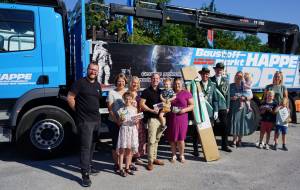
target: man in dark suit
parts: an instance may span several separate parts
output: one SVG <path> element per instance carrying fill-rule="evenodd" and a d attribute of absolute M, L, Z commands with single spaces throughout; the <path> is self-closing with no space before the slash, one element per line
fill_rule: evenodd
<path fill-rule="evenodd" d="M 204 67 L 199 72 L 199 73 L 201 76 L 200 87 L 201 85 L 202 92 L 206 101 L 206 106 L 211 123 L 213 126 L 215 120 L 218 118 L 218 96 L 216 90 L 216 84 L 210 80 L 209 75 L 210 75 L 210 71 L 208 68 Z M 196 156 L 199 156 L 198 147 L 198 142 L 196 129 L 193 133 L 193 143 L 194 153 L 192 153 Z"/>
<path fill-rule="evenodd" d="M 215 67 L 214 66 L 215 74 L 211 79 L 216 85 L 218 98 L 218 112 L 219 124 L 221 128 L 221 133 L 222 139 L 221 150 L 228 152 L 232 152 L 232 150 L 228 148 L 228 130 L 229 132 L 227 121 L 227 115 L 229 111 L 230 96 L 229 91 L 229 83 L 228 79 L 224 75 L 224 68 L 225 68 L 223 63 L 217 63 Z"/>

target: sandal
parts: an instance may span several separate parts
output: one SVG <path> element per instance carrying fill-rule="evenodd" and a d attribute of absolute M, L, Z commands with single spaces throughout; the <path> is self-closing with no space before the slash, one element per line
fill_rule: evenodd
<path fill-rule="evenodd" d="M 184 156 L 180 156 L 180 161 L 181 163 L 185 163 L 185 157 Z"/>
<path fill-rule="evenodd" d="M 134 171 L 138 171 L 138 169 L 135 165 L 131 164 L 129 165 L 129 169 Z"/>
<path fill-rule="evenodd" d="M 173 155 L 171 159 L 170 160 L 170 161 L 172 164 L 175 163 L 175 162 L 177 159 L 176 155 Z"/>
<path fill-rule="evenodd" d="M 127 173 L 123 170 L 125 169 L 121 169 L 119 172 L 120 176 L 125 177 L 127 176 Z"/>
<path fill-rule="evenodd" d="M 125 172 L 130 175 L 135 175 L 135 173 L 130 169 L 125 169 Z"/>

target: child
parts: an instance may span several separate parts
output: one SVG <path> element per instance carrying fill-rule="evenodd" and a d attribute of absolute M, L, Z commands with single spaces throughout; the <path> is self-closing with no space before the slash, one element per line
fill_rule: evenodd
<path fill-rule="evenodd" d="M 124 99 L 125 106 L 119 109 L 118 111 L 120 128 L 117 146 L 117 151 L 119 155 L 119 165 L 120 169 L 119 174 L 124 177 L 126 177 L 128 173 L 130 175 L 134 175 L 134 172 L 129 168 L 131 161 L 131 157 L 132 153 L 136 153 L 138 149 L 138 140 L 137 121 L 136 121 L 132 119 L 137 113 L 137 109 L 132 105 L 133 103 L 133 98 L 134 98 L 133 94 L 129 92 L 125 92 L 123 96 L 123 101 Z M 125 172 L 122 167 L 124 158 L 124 154 L 125 156 Z"/>
<path fill-rule="evenodd" d="M 167 127 L 166 124 L 165 113 L 171 112 L 170 111 L 171 104 L 170 102 L 174 100 L 176 97 L 175 93 L 172 89 L 172 82 L 170 78 L 167 78 L 163 80 L 164 85 L 164 89 L 161 93 L 160 98 L 163 104 L 163 109 L 160 111 L 159 116 L 159 120 L 162 127 L 162 130 L 165 131 Z"/>
<path fill-rule="evenodd" d="M 250 74 L 246 72 L 244 74 L 244 79 L 242 83 L 242 95 L 247 97 L 251 97 L 253 96 L 251 88 L 252 86 L 252 78 Z M 241 101 L 240 104 L 240 109 L 242 109 L 245 105 L 246 104 L 247 109 L 250 113 L 252 110 L 252 109 L 250 105 L 250 100 L 246 100 L 248 101 Z"/>
<path fill-rule="evenodd" d="M 288 125 L 291 119 L 290 118 L 288 100 L 288 98 L 283 98 L 282 102 L 281 103 L 276 109 L 276 124 L 274 140 L 275 142 L 274 146 L 274 150 L 277 150 L 278 138 L 281 131 L 282 134 L 282 148 L 284 151 L 288 151 L 287 147 L 286 146 L 286 136 Z"/>
<path fill-rule="evenodd" d="M 277 106 L 277 104 L 274 100 L 274 95 L 275 95 L 274 91 L 267 91 L 266 98 L 264 102 L 262 104 L 260 108 L 261 117 L 262 117 L 260 125 L 260 137 L 259 141 L 258 148 L 263 148 L 263 147 L 267 150 L 269 150 L 269 146 L 270 134 L 273 127 L 275 123 L 276 119 L 276 115 L 275 110 Z M 264 135 L 266 132 L 266 142 L 264 146 L 263 139 Z"/>

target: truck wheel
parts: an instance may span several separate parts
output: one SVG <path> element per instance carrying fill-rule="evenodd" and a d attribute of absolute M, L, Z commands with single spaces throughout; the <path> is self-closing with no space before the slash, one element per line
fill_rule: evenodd
<path fill-rule="evenodd" d="M 297 97 L 295 97 L 289 96 L 288 99 L 289 99 L 289 103 L 290 115 L 292 122 L 296 122 L 296 109 L 295 102 L 297 99 Z"/>
<path fill-rule="evenodd" d="M 252 131 L 250 134 L 256 131 L 258 127 L 259 127 L 259 125 L 261 118 L 258 104 L 254 101 L 252 99 L 251 101 L 251 105 L 250 103 L 253 113 L 254 121 L 253 125 L 255 126 L 254 129 L 256 129 L 256 130 Z"/>
<path fill-rule="evenodd" d="M 65 148 L 70 144 L 70 138 L 73 134 L 72 129 L 75 125 L 75 124 L 72 118 L 67 112 L 62 109 L 58 107 L 52 106 L 40 106 L 30 110 L 26 113 L 23 116 L 19 123 L 17 130 L 17 139 L 18 147 L 35 157 L 42 158 L 47 158 L 61 152 Z"/>

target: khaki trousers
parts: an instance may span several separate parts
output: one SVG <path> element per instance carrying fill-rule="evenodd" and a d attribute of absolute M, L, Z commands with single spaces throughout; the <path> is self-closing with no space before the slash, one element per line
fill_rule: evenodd
<path fill-rule="evenodd" d="M 162 130 L 162 126 L 161 126 L 158 118 L 150 118 L 147 123 L 148 127 L 148 162 L 151 163 L 156 159 L 157 159 L 157 154 L 158 144 L 162 135 L 163 131 Z"/>

